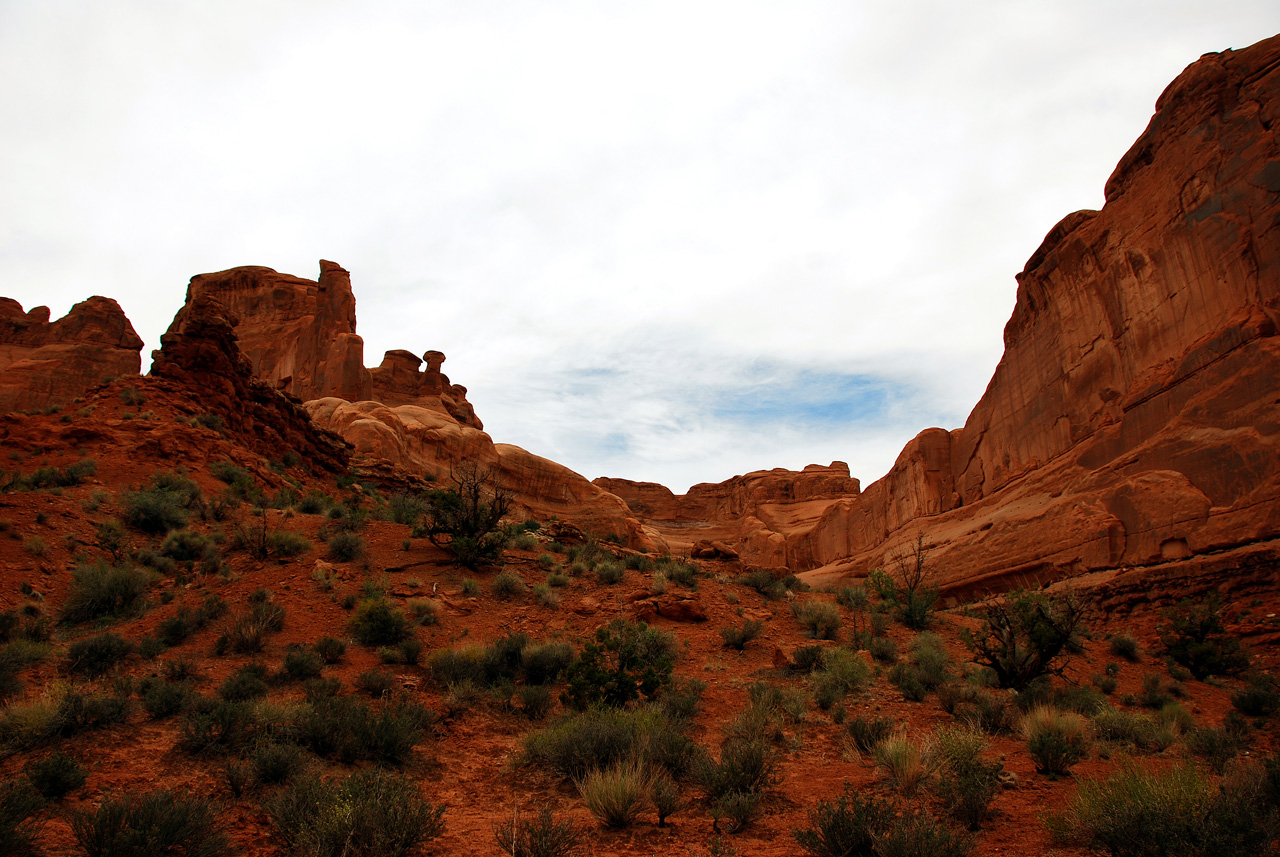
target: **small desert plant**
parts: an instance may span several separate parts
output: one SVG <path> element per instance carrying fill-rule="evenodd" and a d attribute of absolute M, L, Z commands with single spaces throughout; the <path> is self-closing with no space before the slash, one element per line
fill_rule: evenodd
<path fill-rule="evenodd" d="M 736 577 L 737 582 L 756 591 L 769 600 L 776 600 L 785 596 L 786 592 L 785 585 L 766 569 L 758 569 Z"/>
<path fill-rule="evenodd" d="M 70 645 L 67 656 L 67 666 L 70 671 L 96 677 L 108 672 L 133 652 L 133 644 L 113 632 L 106 632 L 90 638 L 78 641 Z"/>
<path fill-rule="evenodd" d="M 284 659 L 281 673 L 282 677 L 295 681 L 302 681 L 317 677 L 321 674 L 325 661 L 320 655 L 313 651 L 302 649 L 294 649 L 287 652 Z"/>
<path fill-rule="evenodd" d="M 374 597 L 362 601 L 349 623 L 352 634 L 362 644 L 368 646 L 381 646 L 397 644 L 412 634 L 412 625 L 403 612 L 393 605 L 385 597 Z"/>
<path fill-rule="evenodd" d="M 585 708 L 597 703 L 620 706 L 640 697 L 653 698 L 669 683 L 674 664 L 676 645 L 673 635 L 641 623 L 634 623 L 615 619 L 606 626 L 598 629 L 594 638 L 585 644 L 579 656 L 569 667 L 567 672 L 568 686 L 564 698 L 576 707 Z"/>
<path fill-rule="evenodd" d="M 840 627 L 840 614 L 837 606 L 829 602 L 817 601 L 793 602 L 792 611 L 797 620 L 806 630 L 809 637 L 816 639 L 835 639 Z"/>
<path fill-rule="evenodd" d="M 323 636 L 313 644 L 312 649 L 326 664 L 334 664 L 341 661 L 346 651 L 346 644 L 342 641 L 330 636 Z"/>
<path fill-rule="evenodd" d="M 87 774 L 75 759 L 60 751 L 30 764 L 25 771 L 28 780 L 45 800 L 57 800 L 80 787 L 85 781 Z"/>
<path fill-rule="evenodd" d="M 895 612 L 900 622 L 912 629 L 923 630 L 931 624 L 938 591 L 933 581 L 933 574 L 926 566 L 927 552 L 924 547 L 923 534 L 919 534 L 915 544 L 899 555 L 896 560 L 897 570 L 893 576 L 880 569 L 872 571 L 867 581 L 887 606 Z"/>
<path fill-rule="evenodd" d="M 491 591 L 495 598 L 502 600 L 510 600 L 524 594 L 526 590 L 524 582 L 518 574 L 510 570 L 505 570 L 496 575 L 491 585 Z"/>
<path fill-rule="evenodd" d="M 329 538 L 328 545 L 330 556 L 336 560 L 342 562 L 352 561 L 364 556 L 366 549 L 365 539 L 357 533 L 348 531 L 340 531 Z"/>
<path fill-rule="evenodd" d="M 1111 654 L 1131 662 L 1136 662 L 1140 659 L 1138 642 L 1132 637 L 1124 634 L 1111 636 L 1108 645 L 1108 649 Z"/>
<path fill-rule="evenodd" d="M 921 785 L 925 783 L 932 774 L 934 761 L 931 757 L 930 748 L 926 743 L 915 741 L 904 732 L 899 732 L 881 741 L 874 749 L 875 762 L 884 772 L 897 791 L 906 796 L 914 795 Z"/>
<path fill-rule="evenodd" d="M 684 809 L 688 803 L 687 797 L 680 783 L 675 780 L 669 773 L 661 770 L 651 775 L 649 794 L 650 801 L 658 817 L 659 827 L 665 827 L 667 818 Z"/>
<path fill-rule="evenodd" d="M 1150 750 L 1164 750 L 1177 740 L 1171 728 L 1148 715 L 1105 707 L 1092 715 L 1093 730 L 1096 737 L 1100 740 L 1127 744 L 1137 749 Z"/>
<path fill-rule="evenodd" d="M 358 761 L 371 761 L 391 765 L 403 764 L 422 737 L 422 731 L 435 716 L 426 708 L 400 700 L 394 700 L 377 710 L 360 700 L 350 697 L 327 697 L 313 700 L 303 708 L 295 722 L 299 742 L 320 756 L 331 757 L 348 764 Z"/>
<path fill-rule="evenodd" d="M 526 683 L 533 685 L 541 685 L 556 681 L 568 668 L 574 657 L 573 647 L 569 643 L 560 641 L 551 641 L 542 643 L 532 643 L 523 647 L 520 652 L 521 669 L 524 675 Z"/>
<path fill-rule="evenodd" d="M 459 585 L 463 596 L 474 597 L 480 594 L 480 588 L 478 582 L 473 578 L 464 578 Z"/>
<path fill-rule="evenodd" d="M 940 824 L 925 810 L 909 810 L 894 821 L 877 841 L 875 853 L 877 857 L 966 857 L 971 853 L 973 845 L 971 837 Z"/>
<path fill-rule="evenodd" d="M 125 615 L 138 607 L 151 581 L 151 574 L 144 570 L 131 566 L 112 566 L 100 561 L 92 565 L 80 565 L 73 570 L 71 589 L 62 611 L 62 620 L 71 623 L 80 623 L 109 616 Z"/>
<path fill-rule="evenodd" d="M 557 821 L 549 808 L 543 807 L 534 819 L 522 817 L 518 810 L 513 813 L 510 821 L 493 824 L 494 835 L 500 850 L 511 857 L 565 857 L 577 851 L 581 840 L 581 834 L 577 826 L 570 821 Z"/>
<path fill-rule="evenodd" d="M 1091 733 L 1088 720 L 1082 714 L 1062 711 L 1046 706 L 1039 706 L 1024 716 L 1022 728 L 1029 752 L 1038 772 L 1054 777 L 1068 773 L 1071 767 L 1086 757 L 1091 743 Z"/>
<path fill-rule="evenodd" d="M 439 620 L 441 608 L 439 602 L 428 598 L 415 598 L 408 601 L 407 606 L 410 615 L 421 625 L 426 626 L 435 625 Z"/>
<path fill-rule="evenodd" d="M 726 646 L 740 651 L 744 650 L 746 643 L 756 638 L 763 629 L 763 622 L 755 619 L 745 619 L 740 627 L 732 626 L 721 627 L 719 632 Z"/>
<path fill-rule="evenodd" d="M 271 741 L 267 741 L 257 745 L 251 752 L 249 758 L 256 780 L 263 784 L 276 784 L 285 782 L 301 771 L 305 761 L 300 748 L 296 745 Z"/>
<path fill-rule="evenodd" d="M 421 842 L 442 834 L 444 807 L 434 807 L 420 796 L 416 783 L 409 778 L 370 768 L 342 780 L 327 782 L 313 776 L 300 776 L 267 805 L 267 810 L 283 839 L 295 853 L 360 857 L 401 857 Z"/>
<path fill-rule="evenodd" d="M 1268 674 L 1257 674 L 1250 678 L 1245 688 L 1232 695 L 1233 706 L 1242 713 L 1249 716 L 1258 717 L 1268 716 L 1280 709 L 1280 682 Z"/>
<path fill-rule="evenodd" d="M 463 465 L 451 473 L 454 486 L 432 491 L 424 497 L 422 522 L 414 531 L 414 536 L 425 536 L 435 544 L 452 552 L 458 564 L 474 569 L 495 561 L 500 557 L 510 534 L 501 526 L 501 520 L 512 507 L 512 494 L 499 485 L 497 474 L 491 469 L 471 462 Z"/>
<path fill-rule="evenodd" d="M 126 492 L 121 496 L 122 518 L 127 525 L 143 532 L 160 534 L 186 526 L 188 511 L 199 508 L 202 502 L 201 492 L 197 484 L 182 474 L 168 472 L 153 474 L 148 488 Z"/>
<path fill-rule="evenodd" d="M 355 680 L 355 686 L 360 690 L 374 697 L 381 697 L 389 693 L 395 682 L 395 676 L 384 670 L 372 669 L 360 673 Z"/>
<path fill-rule="evenodd" d="M 217 693 L 222 699 L 230 701 L 242 701 L 258 698 L 266 695 L 268 691 L 267 679 L 268 673 L 266 667 L 260 664 L 249 664 L 242 667 L 222 682 Z"/>
<path fill-rule="evenodd" d="M 282 530 L 277 530 L 268 533 L 266 537 L 266 547 L 269 555 L 281 557 L 292 557 L 300 555 L 312 547 L 312 542 L 304 534 Z"/>
<path fill-rule="evenodd" d="M 21 857 L 40 853 L 34 847 L 34 838 L 42 824 L 35 816 L 44 807 L 44 800 L 36 789 L 27 781 L 15 780 L 0 784 L 0 853 Z"/>
<path fill-rule="evenodd" d="M 879 717 L 869 718 L 858 716 L 846 722 L 845 727 L 847 732 L 859 750 L 865 752 L 873 752 L 879 744 L 889 737 L 894 725 L 893 719 L 888 717 Z"/>
<path fill-rule="evenodd" d="M 935 784 L 935 790 L 952 816 L 972 830 L 978 830 L 989 813 L 989 806 L 999 787 L 1003 766 L 997 762 L 986 762 L 980 757 L 987 745 L 980 732 L 962 729 L 945 728 L 935 736 L 934 754 L 939 763 L 940 772 Z"/>
<path fill-rule="evenodd" d="M 185 684 L 148 680 L 148 683 L 144 683 L 142 695 L 142 706 L 149 716 L 158 720 L 177 714 L 187 705 L 192 693 Z"/>
<path fill-rule="evenodd" d="M 811 673 L 810 680 L 813 685 L 815 700 L 821 709 L 826 710 L 836 703 L 842 701 L 850 693 L 860 689 L 870 682 L 873 673 L 872 668 L 859 654 L 842 648 L 825 650 L 820 667 Z"/>
<path fill-rule="evenodd" d="M 1259 800 L 1260 784 L 1245 777 L 1225 780 L 1216 789 L 1209 779 L 1192 767 L 1175 767 L 1161 771 L 1145 771 L 1129 763 L 1103 780 L 1084 780 L 1065 811 L 1048 817 L 1045 823 L 1057 841 L 1106 851 L 1117 857 L 1228 857 L 1265 854 L 1274 834 L 1265 799 Z M 1274 792 L 1270 809 L 1274 814 Z"/>
<path fill-rule="evenodd" d="M 872 795 L 862 795 L 846 783 L 843 795 L 832 801 L 820 801 L 817 806 L 809 811 L 809 827 L 794 831 L 793 836 L 804 851 L 814 857 L 874 857 L 877 842 L 894 822 L 896 814 L 893 805 Z"/>
<path fill-rule="evenodd" d="M 1202 680 L 1212 675 L 1234 675 L 1249 667 L 1249 655 L 1238 639 L 1227 634 L 1221 618 L 1221 597 L 1215 593 L 1199 601 L 1183 599 L 1176 609 L 1164 612 L 1168 623 L 1160 628 L 1160 637 L 1168 657 L 1188 670 L 1197 679 Z"/>
<path fill-rule="evenodd" d="M 577 787 L 587 807 L 595 817 L 608 827 L 623 828 L 630 826 L 649 803 L 650 775 L 643 765 L 634 761 L 621 761 L 606 769 L 593 770 L 577 781 Z"/>
<path fill-rule="evenodd" d="M 95 812 L 76 812 L 71 815 L 71 827 L 76 840 L 90 857 L 150 857 L 157 854 L 176 853 L 209 857 L 234 853 L 229 839 L 218 824 L 216 807 L 199 797 L 182 797 L 167 790 L 105 798 Z"/>
<path fill-rule="evenodd" d="M 214 700 L 197 699 L 184 714 L 178 746 L 189 753 L 225 753 L 245 748 L 255 737 L 260 726 L 253 704 L 244 701 Z"/>
<path fill-rule="evenodd" d="M 625 573 L 622 565 L 615 562 L 609 562 L 602 562 L 595 566 L 594 573 L 597 581 L 600 585 L 607 586 L 616 585 L 622 581 Z"/>

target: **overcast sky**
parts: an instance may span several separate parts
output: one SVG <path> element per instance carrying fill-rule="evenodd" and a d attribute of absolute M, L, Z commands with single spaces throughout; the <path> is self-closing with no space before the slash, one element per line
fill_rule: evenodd
<path fill-rule="evenodd" d="M 663 482 L 675 490 L 753 470 L 846 460 L 865 485 L 884 474 L 905 442 L 926 426 L 960 427 L 998 363 L 1018 272 L 1049 229 L 1071 210 L 1100 207 L 1105 179 L 1148 121 L 1160 90 L 1201 53 L 1249 45 L 1280 30 L 1275 1 L 769 2 L 501 2 L 497 0 L 241 2 L 0 0 L 0 294 L 60 314 L 93 293 L 117 298 L 146 344 L 144 371 L 193 274 L 255 264 L 315 279 L 321 257 L 351 270 L 369 366 L 388 349 L 441 350 L 495 441 L 515 443 L 583 473 Z"/>

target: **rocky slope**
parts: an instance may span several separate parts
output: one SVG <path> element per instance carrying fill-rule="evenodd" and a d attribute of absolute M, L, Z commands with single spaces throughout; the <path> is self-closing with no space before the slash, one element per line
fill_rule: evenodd
<path fill-rule="evenodd" d="M 16 410 L 35 410 L 67 404 L 107 378 L 138 374 L 143 343 L 117 303 L 111 299 L 95 296 L 75 305 L 64 318 L 51 322 L 48 307 L 37 307 L 24 313 L 20 304 L 10 298 L 0 298 L 0 413 Z"/>

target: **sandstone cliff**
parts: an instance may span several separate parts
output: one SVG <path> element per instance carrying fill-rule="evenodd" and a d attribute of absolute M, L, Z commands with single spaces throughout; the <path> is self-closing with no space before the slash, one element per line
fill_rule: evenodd
<path fill-rule="evenodd" d="M 24 314 L 20 304 L 12 299 L 0 298 L 0 412 L 41 409 L 70 403 L 88 389 L 111 377 L 139 374 L 142 342 L 116 301 L 103 297 L 95 296 L 75 305 L 63 319 L 51 322 L 48 307 L 37 307 Z"/>

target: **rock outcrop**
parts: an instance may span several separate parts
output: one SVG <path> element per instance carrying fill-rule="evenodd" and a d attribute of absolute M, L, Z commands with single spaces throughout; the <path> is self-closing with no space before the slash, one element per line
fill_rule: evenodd
<path fill-rule="evenodd" d="M 87 390 L 108 378 L 139 374 L 143 343 L 115 300 L 95 296 L 73 306 L 65 317 L 51 323 L 49 308 L 40 306 L 24 313 L 20 304 L 12 299 L 0 298 L 0 412 L 41 409 L 69 404 Z"/>
<path fill-rule="evenodd" d="M 186 306 L 203 297 L 212 297 L 237 317 L 236 331 L 241 349 L 251 362 L 256 375 L 269 384 L 302 400 L 332 396 L 353 400 L 370 398 L 371 378 L 363 363 L 363 341 L 356 333 L 355 301 L 348 272 L 333 262 L 321 260 L 319 280 L 314 281 L 279 273 L 267 267 L 241 267 L 192 277 L 187 290 Z"/>
<path fill-rule="evenodd" d="M 239 348 L 236 332 L 237 315 L 207 294 L 200 294 L 184 306 L 161 339 L 161 349 L 153 353 L 151 376 L 200 392 L 200 401 L 209 413 L 221 417 L 226 431 L 240 438 L 246 447 L 275 460 L 292 450 L 315 471 L 344 472 L 349 462 L 349 449 L 340 438 L 316 426 L 297 401 L 254 377 L 252 364 Z"/>
<path fill-rule="evenodd" d="M 372 389 L 370 399 L 389 405 L 415 405 L 446 413 L 460 424 L 482 430 L 483 425 L 466 399 L 466 387 L 451 384 L 449 378 L 440 371 L 446 356 L 438 351 L 427 351 L 420 360 L 411 352 L 404 350 L 386 351 L 381 366 L 370 370 Z M 424 362 L 427 368 L 418 370 Z"/>

